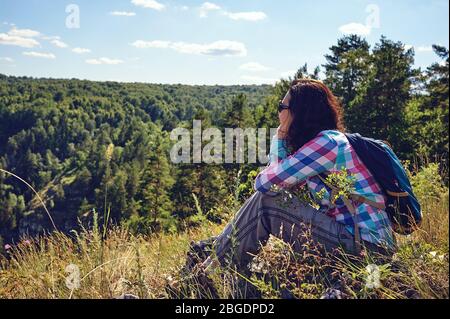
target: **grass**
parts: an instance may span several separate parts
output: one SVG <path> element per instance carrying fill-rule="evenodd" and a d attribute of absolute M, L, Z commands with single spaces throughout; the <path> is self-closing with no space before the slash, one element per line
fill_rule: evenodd
<path fill-rule="evenodd" d="M 290 246 L 275 238 L 271 239 L 254 260 L 251 274 L 243 276 L 230 269 L 221 270 L 210 276 L 217 296 L 226 298 L 235 297 L 247 297 L 237 288 L 241 282 L 250 283 L 262 298 L 320 298 L 325 296 L 343 298 L 449 298 L 449 193 L 439 177 L 437 166 L 431 164 L 412 175 L 412 182 L 423 208 L 424 220 L 420 230 L 407 237 L 399 237 L 399 250 L 391 261 L 375 256 L 365 256 L 357 260 L 340 253 L 328 254 L 310 243 L 307 235 L 302 251 L 294 252 Z M 99 231 L 98 225 L 93 225 L 92 229 L 83 229 L 78 233 L 64 234 L 57 232 L 37 238 L 24 238 L 16 245 L 7 250 L 6 256 L 0 257 L 0 298 L 114 298 L 126 293 L 136 295 L 142 298 L 175 298 L 213 297 L 199 283 L 180 271 L 185 262 L 185 258 L 190 242 L 207 238 L 220 232 L 224 226 L 203 221 L 197 228 L 176 234 L 132 235 L 126 228 L 118 226 L 112 227 L 104 234 Z M 72 279 L 78 269 L 80 276 L 80 286 L 73 285 Z"/>
<path fill-rule="evenodd" d="M 142 298 L 161 298 L 168 297 L 165 288 L 170 274 L 182 266 L 190 241 L 208 237 L 219 231 L 220 226 L 212 224 L 210 226 L 179 234 L 146 236 L 133 236 L 126 229 L 115 227 L 109 231 L 102 245 L 100 236 L 97 232 L 85 230 L 78 234 L 71 236 L 56 232 L 39 238 L 23 240 L 8 252 L 10 259 L 4 258 L 0 264 L 0 298 L 114 298 L 126 293 L 134 294 Z M 72 264 L 80 269 L 80 288 L 72 290 L 67 287 L 66 278 L 71 274 L 66 272 L 66 267 Z"/>

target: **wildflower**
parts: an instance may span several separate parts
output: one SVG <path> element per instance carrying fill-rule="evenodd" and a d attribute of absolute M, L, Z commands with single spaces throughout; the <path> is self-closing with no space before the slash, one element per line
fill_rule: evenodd
<path fill-rule="evenodd" d="M 379 288 L 381 287 L 380 276 L 380 270 L 378 266 L 373 264 L 369 264 L 366 268 L 367 274 L 368 272 L 366 279 L 366 288 L 370 289 Z"/>
<path fill-rule="evenodd" d="M 4 247 L 5 250 L 9 250 L 12 249 L 12 246 L 8 244 L 7 243 Z"/>
<path fill-rule="evenodd" d="M 431 257 L 433 262 L 442 261 L 444 260 L 445 256 L 444 254 L 440 255 L 437 255 L 439 254 L 435 251 L 430 252 L 429 254 Z"/>
<path fill-rule="evenodd" d="M 261 260 L 256 260 L 256 258 L 249 264 L 249 268 L 251 272 L 256 273 L 267 273 L 266 266 L 265 268 L 265 263 Z"/>

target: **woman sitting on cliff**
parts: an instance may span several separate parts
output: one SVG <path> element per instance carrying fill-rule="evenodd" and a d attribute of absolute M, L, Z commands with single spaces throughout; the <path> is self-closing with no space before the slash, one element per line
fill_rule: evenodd
<path fill-rule="evenodd" d="M 269 165 L 257 176 L 255 184 L 256 193 L 248 199 L 233 219 L 214 242 L 215 254 L 205 261 L 202 268 L 209 270 L 217 266 L 226 264 L 228 256 L 232 256 L 231 262 L 244 270 L 263 243 L 272 235 L 280 237 L 294 246 L 302 244 L 300 233 L 306 224 L 310 226 L 313 240 L 329 251 L 339 247 L 349 254 L 358 254 L 360 244 L 368 251 L 385 253 L 395 246 L 392 229 L 388 216 L 384 211 L 364 203 L 352 202 L 354 216 L 346 204 L 340 199 L 333 203 L 330 199 L 332 191 L 325 179 L 328 174 L 344 170 L 354 178 L 354 192 L 384 206 L 385 200 L 382 191 L 370 172 L 358 157 L 344 134 L 341 108 L 336 98 L 329 89 L 320 81 L 304 79 L 294 81 L 279 107 L 280 126 L 271 143 Z M 300 202 L 294 197 L 290 203 L 281 204 L 280 194 L 272 191 L 274 185 L 284 190 L 304 185 L 305 183 L 313 198 L 317 199 L 318 209 Z M 359 239 L 355 240 L 355 220 Z"/>

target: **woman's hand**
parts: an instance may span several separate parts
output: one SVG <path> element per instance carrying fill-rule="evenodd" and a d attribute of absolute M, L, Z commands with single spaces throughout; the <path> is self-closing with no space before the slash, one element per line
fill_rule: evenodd
<path fill-rule="evenodd" d="M 289 128 L 292 122 L 292 118 L 291 111 L 288 109 L 284 109 L 286 110 L 282 110 L 279 114 L 279 117 L 280 125 L 277 132 L 278 138 L 282 139 L 286 138 Z M 290 92 L 288 92 L 282 101 L 283 104 L 289 105 L 291 98 Z"/>

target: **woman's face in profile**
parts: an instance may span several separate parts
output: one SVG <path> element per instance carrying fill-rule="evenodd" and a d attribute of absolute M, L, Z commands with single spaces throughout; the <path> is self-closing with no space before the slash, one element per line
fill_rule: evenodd
<path fill-rule="evenodd" d="M 283 104 L 288 105 L 289 105 L 289 104 L 291 100 L 291 98 L 290 89 L 286 94 L 282 101 Z"/>
<path fill-rule="evenodd" d="M 279 114 L 280 128 L 286 132 L 289 128 L 292 122 L 292 118 L 291 111 L 290 109 L 283 109 Z M 282 101 L 282 103 L 286 105 L 290 105 L 291 98 L 290 89 L 285 96 Z"/>

